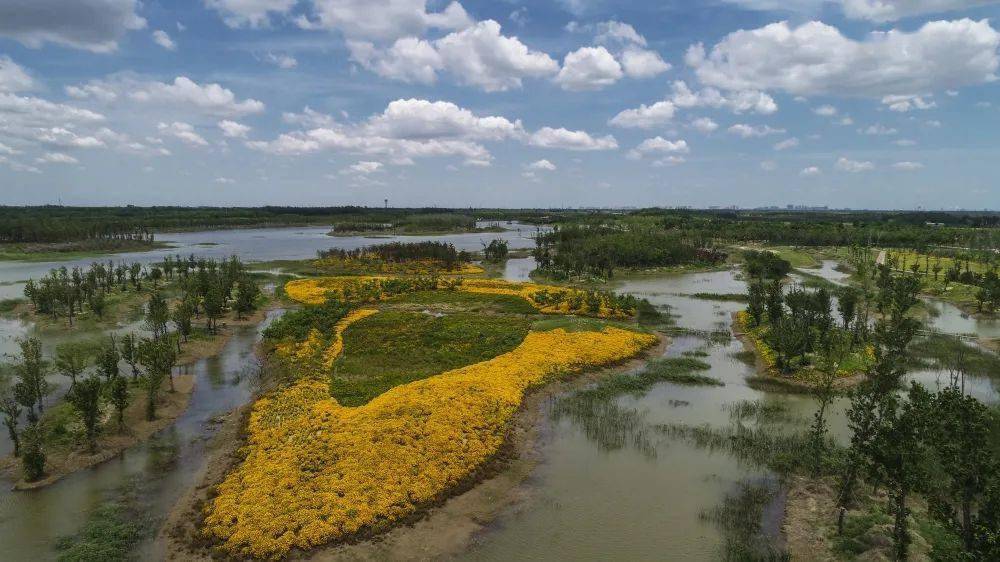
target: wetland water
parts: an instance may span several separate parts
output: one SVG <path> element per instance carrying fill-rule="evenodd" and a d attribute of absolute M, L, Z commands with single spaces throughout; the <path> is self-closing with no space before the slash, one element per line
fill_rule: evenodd
<path fill-rule="evenodd" d="M 705 334 L 676 336 L 665 355 L 674 356 L 700 349 L 709 355 L 700 358 L 712 366 L 703 373 L 725 382 L 725 387 L 657 384 L 642 396 L 622 396 L 585 419 L 554 415 L 551 406 L 547 408 L 547 429 L 539 464 L 527 486 L 527 499 L 510 509 L 483 533 L 462 560 L 487 561 L 508 560 L 512 551 L 523 559 L 599 560 L 611 557 L 632 560 L 720 560 L 724 534 L 702 516 L 748 482 L 776 484 L 772 474 L 746 465 L 726 452 L 705 450 L 671 438 L 656 429 L 658 424 L 710 425 L 724 429 L 731 419 L 723 406 L 744 400 L 758 400 L 787 407 L 787 426 L 805 427 L 816 407 L 808 396 L 757 391 L 744 382 L 756 370 L 735 357 L 743 345 L 731 336 L 730 315 L 745 305 L 690 298 L 693 293 L 743 293 L 746 285 L 733 270 L 627 280 L 616 289 L 649 299 L 653 304 L 669 306 L 678 326 Z M 829 419 L 831 435 L 843 442 L 848 438 L 844 399 L 834 405 Z M 992 380 L 971 377 L 965 388 L 985 402 L 997 402 L 997 390 Z M 765 511 L 764 532 L 773 535 L 780 531 L 782 508 L 778 499 Z M 948 382 L 946 373 L 926 371 L 909 375 L 931 387 Z M 832 266 L 810 271 L 815 274 L 830 273 L 841 276 Z"/>
<path fill-rule="evenodd" d="M 773 474 L 746 466 L 725 452 L 709 451 L 668 437 L 655 429 L 657 424 L 728 425 L 729 415 L 723 406 L 747 399 L 786 405 L 793 425 L 806 425 L 815 408 L 809 397 L 753 390 L 744 382 L 755 370 L 736 356 L 743 346 L 731 336 L 730 316 L 744 305 L 693 298 L 694 293 L 742 293 L 746 288 L 737 271 L 728 270 L 624 281 L 618 289 L 648 299 L 655 305 L 669 306 L 678 326 L 692 330 L 693 334 L 675 337 L 665 355 L 678 356 L 685 352 L 704 351 L 709 375 L 725 382 L 726 387 L 697 387 L 660 383 L 641 396 L 621 396 L 591 418 L 555 417 L 549 405 L 540 463 L 527 484 L 527 499 L 505 512 L 459 559 L 480 561 L 509 560 L 512 551 L 522 559 L 605 559 L 611 555 L 626 560 L 718 560 L 724 536 L 720 530 L 700 517 L 750 481 L 774 483 Z M 252 352 L 262 327 L 241 329 L 218 356 L 198 362 L 188 369 L 198 378 L 190 406 L 176 424 L 118 458 L 68 477 L 49 488 L 26 494 L 0 490 L 0 542 L 11 559 L 53 559 L 56 538 L 76 532 L 94 508 L 130 481 L 141 488 L 147 513 L 161 518 L 196 480 L 204 464 L 207 443 L 215 427 L 211 419 L 244 404 L 252 397 Z M 305 249 L 295 243 L 303 229 L 277 229 L 279 242 L 265 244 L 248 231 L 233 231 L 230 245 L 202 247 L 216 257 L 238 253 L 246 261 L 314 256 L 315 248 L 335 247 L 350 239 L 323 237 Z M 931 327 L 960 333 L 983 325 L 940 303 L 942 307 Z M 985 401 L 996 402 L 997 390 L 992 380 L 970 378 L 966 388 Z M 524 281 L 534 266 L 532 258 L 509 260 L 504 277 Z M 830 422 L 832 435 L 845 440 L 847 433 L 843 401 L 834 406 Z M 930 371 L 911 375 L 931 386 L 948 380 L 943 373 Z M 777 532 L 781 511 L 778 502 L 769 511 L 767 530 Z M 149 540 L 140 547 L 141 559 L 159 559 Z M 9 338 L 25 332 L 23 324 L 0 326 Z M 460 235 L 465 248 L 478 248 L 480 235 Z M 607 427 L 624 428 L 621 440 L 607 439 Z M 532 240 L 523 236 L 515 239 L 519 247 L 531 247 Z M 189 233 L 190 240 L 206 241 L 205 233 Z M 454 237 L 424 237 L 455 242 Z M 819 270 L 841 275 L 831 266 Z M 286 247 L 287 254 L 275 254 L 277 247 Z"/>

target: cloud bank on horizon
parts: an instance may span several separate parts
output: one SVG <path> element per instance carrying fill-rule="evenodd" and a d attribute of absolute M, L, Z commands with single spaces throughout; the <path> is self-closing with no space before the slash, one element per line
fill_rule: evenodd
<path fill-rule="evenodd" d="M 707 3 L 591 0 L 486 1 L 370 0 L 39 0 L 0 3 L 0 183 L 0 203 L 295 205 L 376 204 L 459 206 L 589 206 L 818 204 L 859 208 L 1000 208 L 995 162 L 1000 153 L 1000 0 L 717 0 Z"/>

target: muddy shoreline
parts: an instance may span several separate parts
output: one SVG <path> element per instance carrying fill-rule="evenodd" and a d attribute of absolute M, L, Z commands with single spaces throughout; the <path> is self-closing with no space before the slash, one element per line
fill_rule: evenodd
<path fill-rule="evenodd" d="M 524 500 L 530 493 L 525 483 L 539 461 L 547 438 L 544 421 L 548 407 L 557 397 L 594 383 L 608 376 L 640 367 L 651 357 L 662 355 L 671 342 L 667 336 L 660 335 L 660 342 L 635 358 L 618 365 L 584 373 L 569 380 L 552 382 L 533 391 L 526 398 L 508 433 L 507 441 L 497 456 L 438 502 L 418 512 L 405 523 L 373 536 L 360 537 L 353 541 L 320 547 L 307 552 L 293 551 L 286 559 L 331 561 L 350 560 L 419 560 L 449 558 L 461 554 L 481 535 L 489 532 L 492 523 L 505 511 Z M 229 558 L 213 548 L 213 544 L 200 534 L 204 506 L 214 495 L 215 488 L 241 459 L 240 450 L 245 441 L 245 425 L 252 403 L 226 415 L 210 446 L 212 450 L 196 485 L 183 496 L 171 510 L 156 539 L 155 552 L 164 560 L 203 561 Z"/>

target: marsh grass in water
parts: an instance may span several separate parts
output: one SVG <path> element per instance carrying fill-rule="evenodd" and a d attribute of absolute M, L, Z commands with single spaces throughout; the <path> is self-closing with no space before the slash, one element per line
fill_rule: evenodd
<path fill-rule="evenodd" d="M 102 503 L 90 514 L 80 530 L 74 535 L 62 537 L 56 542 L 57 559 L 61 562 L 115 562 L 135 559 L 132 552 L 136 545 L 147 536 L 153 526 L 139 505 L 140 490 L 135 482 L 130 482 L 117 491 L 114 497 Z"/>
<path fill-rule="evenodd" d="M 601 450 L 609 451 L 630 447 L 649 457 L 656 457 L 656 444 L 652 438 L 656 433 L 647 422 L 644 414 L 635 409 L 622 407 L 616 398 L 627 395 L 641 396 L 657 383 L 670 382 L 677 384 L 722 386 L 722 381 L 697 373 L 711 368 L 708 364 L 693 358 L 681 357 L 650 361 L 641 372 L 615 375 L 593 386 L 575 393 L 556 402 L 553 412 L 554 419 L 568 419 L 583 430 L 588 439 L 596 443 Z"/>
<path fill-rule="evenodd" d="M 741 483 L 736 493 L 727 495 L 721 504 L 700 514 L 700 519 L 710 522 L 721 531 L 724 539 L 722 557 L 726 561 L 752 562 L 759 561 L 783 561 L 790 560 L 789 554 L 782 549 L 778 543 L 778 537 L 764 531 L 765 510 L 774 502 L 777 495 L 777 484 L 769 481 L 759 482 L 746 481 Z"/>
<path fill-rule="evenodd" d="M 926 368 L 931 369 L 954 370 L 959 368 L 972 375 L 987 377 L 1000 377 L 1000 356 L 976 347 L 971 346 L 954 336 L 942 334 L 931 334 L 914 342 L 909 349 L 909 369 L 915 369 Z"/>
<path fill-rule="evenodd" d="M 733 422 L 726 428 L 716 428 L 707 424 L 695 426 L 680 424 L 667 424 L 655 426 L 657 430 L 669 437 L 680 440 L 711 452 L 722 452 L 732 455 L 741 465 L 752 468 L 766 468 L 781 474 L 802 472 L 810 467 L 807 453 L 810 449 L 809 436 L 804 432 L 783 432 L 771 424 L 748 426 L 740 422 Z M 824 470 L 832 473 L 840 464 L 844 451 L 828 438 L 826 445 L 827 454 L 824 459 Z"/>
<path fill-rule="evenodd" d="M 691 298 L 703 300 L 719 301 L 724 302 L 737 302 L 744 303 L 748 301 L 747 295 L 743 293 L 716 293 L 701 292 L 690 295 Z"/>
<path fill-rule="evenodd" d="M 735 422 L 754 421 L 757 425 L 779 422 L 789 422 L 798 420 L 798 418 L 791 414 L 787 404 L 778 402 L 768 402 L 761 400 L 744 400 L 739 402 L 724 404 L 722 408 L 730 414 L 730 419 Z"/>

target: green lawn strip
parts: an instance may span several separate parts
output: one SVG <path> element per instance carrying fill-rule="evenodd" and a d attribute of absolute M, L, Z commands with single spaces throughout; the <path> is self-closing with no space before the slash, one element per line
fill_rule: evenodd
<path fill-rule="evenodd" d="M 422 291 L 413 293 L 405 294 L 386 300 L 386 302 L 392 304 L 455 308 L 470 311 L 488 311 L 515 314 L 537 314 L 538 310 L 529 302 L 521 297 L 509 295 L 472 293 L 461 291 Z"/>
<path fill-rule="evenodd" d="M 360 406 L 396 386 L 490 359 L 514 349 L 523 341 L 530 327 L 530 320 L 521 316 L 507 315 L 486 315 L 469 312 L 452 313 L 441 316 L 422 313 L 387 310 L 354 323 L 344 334 L 344 353 L 335 365 L 331 379 L 331 394 L 344 406 Z"/>

